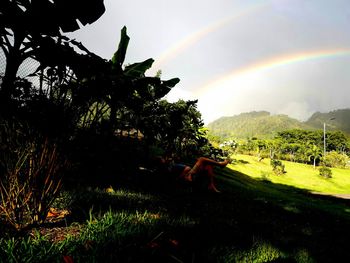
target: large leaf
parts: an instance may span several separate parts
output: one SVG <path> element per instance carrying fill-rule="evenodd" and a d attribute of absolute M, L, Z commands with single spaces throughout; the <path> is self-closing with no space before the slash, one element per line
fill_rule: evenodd
<path fill-rule="evenodd" d="M 157 87 L 157 89 L 155 91 L 155 98 L 158 99 L 162 98 L 163 97 L 169 93 L 171 89 L 172 88 L 181 80 L 178 78 L 174 78 L 166 81 L 162 81 L 161 85 Z"/>
<path fill-rule="evenodd" d="M 114 54 L 112 58 L 112 63 L 114 68 L 116 68 L 121 69 L 122 65 L 124 62 L 127 49 L 130 38 L 129 37 L 127 34 L 127 28 L 124 26 L 121 31 L 121 36 L 119 44 L 118 49 Z"/>
<path fill-rule="evenodd" d="M 79 29 L 79 25 L 74 23 L 78 19 L 82 25 L 90 24 L 96 21 L 102 16 L 105 11 L 104 0 L 59 0 L 53 0 L 55 5 L 56 14 L 59 14 L 58 20 L 61 28 L 63 32 L 67 32 L 74 31 Z"/>
<path fill-rule="evenodd" d="M 10 28 L 15 31 L 22 31 L 30 34 L 35 33 L 51 35 L 57 35 L 61 30 L 64 32 L 71 32 L 80 28 L 76 20 L 79 20 L 82 25 L 95 22 L 105 11 L 103 0 L 30 0 L 32 1 L 24 0 L 11 1 L 9 0 L 2 0 L 0 11 L 3 22 L 2 26 L 6 28 Z"/>
<path fill-rule="evenodd" d="M 163 81 L 162 84 L 168 87 L 172 87 L 171 88 L 178 84 L 180 80 L 179 78 L 175 78 L 165 81 Z"/>
<path fill-rule="evenodd" d="M 145 72 L 151 67 L 154 61 L 153 59 L 148 59 L 144 61 L 139 63 L 135 63 L 130 65 L 126 67 L 124 71 L 125 75 L 132 77 L 140 77 L 144 76 Z"/>

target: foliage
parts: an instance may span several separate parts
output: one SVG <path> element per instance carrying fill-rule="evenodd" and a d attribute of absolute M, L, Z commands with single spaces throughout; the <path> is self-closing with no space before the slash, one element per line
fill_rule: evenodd
<path fill-rule="evenodd" d="M 238 142 L 237 142 L 234 140 L 228 140 L 226 141 L 225 141 L 219 144 L 220 149 L 222 149 L 225 153 L 226 151 L 226 154 L 230 156 L 231 155 L 235 153 L 238 147 Z"/>
<path fill-rule="evenodd" d="M 347 164 L 349 161 L 350 160 L 348 156 L 342 153 L 339 153 L 335 151 L 330 151 L 332 152 L 328 152 L 327 154 L 323 159 L 323 164 L 328 167 L 345 168 L 346 168 Z"/>
<path fill-rule="evenodd" d="M 0 192 L 1 198 L 0 213 L 4 215 L 8 223 L 12 225 L 15 229 L 20 230 L 29 224 L 39 224 L 45 221 L 50 206 L 59 192 L 61 184 L 62 169 L 65 165 L 64 161 L 58 152 L 57 146 L 47 138 L 42 138 L 37 135 L 33 138 L 28 132 L 31 127 L 21 127 L 21 125 L 16 123 L 3 123 L 1 129 L 0 137 L 1 141 L 1 148 L 0 164 L 1 168 L 0 181 Z"/>
<path fill-rule="evenodd" d="M 258 112 L 254 112 L 244 113 L 237 115 L 229 117 L 223 117 L 208 124 L 208 127 L 213 135 L 221 137 L 225 139 L 231 138 L 242 139 L 255 137 L 260 138 L 266 139 L 271 138 L 279 131 L 290 129 L 302 129 L 307 128 L 304 124 L 285 115 L 272 115 L 271 116 L 269 112 L 262 111 Z"/>
<path fill-rule="evenodd" d="M 285 165 L 279 160 L 275 159 L 271 159 L 270 162 L 271 165 L 273 169 L 273 172 L 277 175 L 281 175 L 287 172 L 285 170 Z"/>
<path fill-rule="evenodd" d="M 172 103 L 162 100 L 146 107 L 146 111 L 147 113 L 141 121 L 142 125 L 141 130 L 149 144 L 155 144 L 164 149 L 166 155 L 170 155 L 174 154 L 179 157 L 186 158 L 191 156 L 200 154 L 201 148 L 207 144 L 207 140 L 205 137 L 206 131 L 202 129 L 203 125 L 200 114 L 197 109 L 197 101 L 187 101 L 179 100 L 178 102 Z"/>
<path fill-rule="evenodd" d="M 312 145 L 308 148 L 307 149 L 307 154 L 308 156 L 310 161 L 313 161 L 314 170 L 316 167 L 316 161 L 319 160 L 322 155 L 322 151 L 321 150 L 318 146 L 314 145 Z"/>
<path fill-rule="evenodd" d="M 323 123 L 327 123 L 327 131 L 340 131 L 348 136 L 350 133 L 350 129 L 348 120 L 350 119 L 350 109 L 342 109 L 326 113 L 315 113 L 307 122 L 302 122 L 284 115 L 270 115 L 270 113 L 265 111 L 242 113 L 238 115 L 227 117 L 222 117 L 212 122 L 207 125 L 213 135 L 218 136 L 226 140 L 231 138 L 240 139 L 255 137 L 265 139 L 269 139 L 274 137 L 279 132 L 287 130 L 323 130 Z M 331 117 L 336 119 L 328 121 Z"/>
<path fill-rule="evenodd" d="M 349 153 L 350 155 L 350 147 L 349 143 L 350 141 L 348 137 L 342 132 L 338 130 L 334 131 L 326 132 L 326 150 L 329 151 L 335 151 L 345 153 Z"/>
<path fill-rule="evenodd" d="M 60 178 L 55 176 L 62 164 L 56 150 L 63 149 L 72 164 L 65 182 L 77 184 L 77 174 L 83 178 L 84 183 L 89 183 L 92 176 L 101 184 L 113 183 L 116 177 L 127 177 L 131 169 L 134 173 L 142 162 L 144 145 L 158 144 L 168 151 L 184 157 L 197 154 L 204 149 L 207 142 L 200 114 L 197 110 L 197 101 L 180 101 L 175 104 L 160 100 L 179 82 L 179 78 L 161 81 L 160 74 L 154 77 L 149 77 L 144 74 L 152 65 L 154 59 L 123 66 L 129 40 L 125 26 L 121 31 L 121 36 L 118 48 L 111 60 L 102 59 L 85 48 L 82 44 L 63 36 L 38 34 L 34 38 L 28 35 L 28 51 L 41 64 L 32 75 L 40 79 L 39 87 L 35 87 L 24 79 L 19 79 L 8 91 L 12 108 L 2 103 L 0 113 L 9 118 L 17 119 L 20 124 L 28 123 L 31 133 L 29 137 L 23 133 L 17 134 L 23 148 L 15 146 L 19 149 L 14 153 L 23 153 L 23 160 L 16 155 L 7 156 L 6 165 L 10 166 L 2 178 L 4 207 L 9 210 L 10 199 L 17 203 L 11 207 L 20 207 L 20 215 L 14 215 L 11 223 L 18 229 L 25 227 L 28 223 L 37 224 L 44 222 L 49 207 L 61 186 Z M 124 139 L 124 134 L 134 130 L 142 134 L 142 141 Z M 21 170 L 16 165 L 18 160 L 22 161 Z M 18 198 L 12 198 L 8 193 L 17 194 Z M 16 69 L 16 65 L 12 65 L 12 75 Z M 6 72 L 8 84 L 11 76 Z M 29 54 L 22 54 L 22 61 Z M 7 63 L 11 66 L 11 59 L 7 58 Z M 0 90 L 4 91 L 6 85 L 2 85 Z M 35 178 L 28 175 L 39 174 Z M 8 174 L 13 174 L 10 181 Z M 16 163 L 11 166 L 10 161 Z"/>
<path fill-rule="evenodd" d="M 329 168 L 324 166 L 319 168 L 319 172 L 320 176 L 324 177 L 325 178 L 332 178 L 332 170 Z"/>
<path fill-rule="evenodd" d="M 248 138 L 239 142 L 237 152 L 243 154 L 256 155 L 259 159 L 266 158 L 273 158 L 295 162 L 304 163 L 309 163 L 314 165 L 315 168 L 320 162 L 324 154 L 323 151 L 323 131 L 319 130 L 320 131 L 302 130 L 297 129 L 293 130 L 279 131 L 274 139 L 268 139 Z M 327 133 L 326 141 L 327 139 L 326 148 L 327 152 L 335 151 L 342 156 L 346 157 L 346 153 L 350 150 L 348 146 L 350 141 L 341 131 L 331 131 Z M 346 162 L 346 158 L 342 162 L 342 166 Z"/>
<path fill-rule="evenodd" d="M 145 76 L 145 71 L 153 65 L 153 59 L 148 59 L 142 62 L 134 63 L 123 68 L 124 61 L 129 41 L 129 37 L 126 32 L 126 26 L 121 31 L 121 36 L 118 49 L 113 56 L 110 62 L 110 69 L 107 78 L 110 82 L 108 84 L 108 93 L 105 100 L 110 109 L 109 118 L 112 131 L 116 128 L 121 130 L 133 128 L 141 130 L 144 126 L 144 118 L 149 117 L 150 108 L 156 106 L 158 100 L 165 96 L 180 80 L 177 77 L 169 80 L 161 80 L 158 76 L 154 77 Z"/>
<path fill-rule="evenodd" d="M 209 143 L 201 147 L 201 156 L 205 156 L 210 158 L 214 160 L 222 160 L 226 159 L 230 156 L 232 155 L 229 151 L 216 147 Z"/>
<path fill-rule="evenodd" d="M 60 30 L 67 32 L 76 31 L 79 27 L 77 19 L 84 25 L 95 22 L 105 11 L 103 0 L 97 0 L 86 3 L 82 0 L 71 2 L 67 5 L 66 1 L 53 0 L 55 1 L 44 0 L 39 3 L 35 1 L 19 0 L 16 1 L 4 0 L 0 8 L 0 19 L 1 23 L 0 32 L 0 45 L 6 57 L 6 66 L 5 73 L 1 89 L 3 102 L 8 102 L 14 92 L 13 86 L 19 66 L 24 60 L 30 57 L 35 57 L 35 51 L 40 50 L 44 34 L 48 38 L 60 37 Z"/>
<path fill-rule="evenodd" d="M 298 144 L 306 143 L 313 144 L 321 148 L 323 147 L 323 138 L 324 134 L 322 130 L 315 130 L 317 131 L 309 130 L 299 130 L 293 129 L 295 130 L 287 130 L 278 132 L 277 138 L 280 138 L 287 143 L 300 143 Z M 335 150 L 337 151 L 341 151 L 345 152 L 349 150 L 347 147 L 348 138 L 340 131 L 327 131 L 326 134 L 326 150 L 329 151 Z"/>
<path fill-rule="evenodd" d="M 165 95 L 179 82 L 178 78 L 167 80 L 161 80 L 159 75 L 155 77 L 145 76 L 145 71 L 151 67 L 154 59 L 148 59 L 144 61 L 123 66 L 129 40 L 125 26 L 121 31 L 121 37 L 118 49 L 111 60 L 102 59 L 85 48 L 82 44 L 63 36 L 39 35 L 34 39 L 27 40 L 36 42 L 40 48 L 35 48 L 31 52 L 40 65 L 33 74 L 40 78 L 40 87 L 33 87 L 29 82 L 22 79 L 22 83 L 28 83 L 28 85 L 18 84 L 19 88 L 12 92 L 11 99 L 12 109 L 6 104 L 2 104 L 1 113 L 8 116 L 27 121 L 37 132 L 55 140 L 59 140 L 62 147 L 71 155 L 82 149 L 91 155 L 95 154 L 93 149 L 89 148 L 91 140 L 95 137 L 106 135 L 104 142 L 105 146 L 100 146 L 114 151 L 119 145 L 111 145 L 115 135 L 123 136 L 133 130 L 138 133 L 142 131 L 146 136 L 156 129 L 151 126 L 155 123 L 150 119 L 153 107 L 158 104 L 160 99 Z M 80 140 L 80 134 L 90 134 L 92 138 L 86 138 L 85 142 Z M 190 136 L 191 129 L 183 130 L 179 136 Z M 81 163 L 86 160 L 78 157 L 75 161 Z M 189 107 L 196 107 L 194 102 L 188 102 Z M 116 155 L 106 151 L 105 155 L 110 154 L 117 159 Z M 192 121 L 190 116 L 187 121 Z M 184 113 L 182 117 L 188 116 Z M 152 136 L 148 136 L 147 141 Z"/>

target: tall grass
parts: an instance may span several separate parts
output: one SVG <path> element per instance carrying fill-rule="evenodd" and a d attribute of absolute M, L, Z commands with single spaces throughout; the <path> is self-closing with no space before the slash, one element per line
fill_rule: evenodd
<path fill-rule="evenodd" d="M 7 222 L 15 229 L 19 231 L 30 225 L 40 224 L 44 222 L 50 207 L 58 194 L 61 187 L 62 173 L 63 169 L 66 165 L 64 159 L 57 149 L 57 145 L 45 137 L 38 135 L 32 136 L 30 128 L 18 123 L 5 123 L 0 126 L 0 216 L 4 216 Z"/>
<path fill-rule="evenodd" d="M 92 202 L 94 198 L 105 203 L 110 203 L 115 206 L 111 200 L 115 198 L 121 202 L 126 200 L 130 206 L 136 209 L 132 211 L 122 210 L 115 211 L 115 207 L 111 207 L 105 211 L 103 206 L 95 209 L 92 205 L 87 214 L 87 218 L 85 222 L 80 223 L 80 230 L 78 234 L 73 231 L 69 235 L 69 228 L 74 228 L 76 224 L 67 227 L 68 233 L 63 240 L 52 242 L 50 235 L 41 234 L 37 230 L 28 236 L 19 238 L 9 237 L 0 238 L 0 262 L 63 262 L 63 257 L 69 257 L 76 262 L 148 262 L 146 258 L 153 258 L 158 250 L 167 251 L 171 245 L 167 230 L 175 228 L 179 230 L 185 228 L 193 226 L 193 219 L 183 215 L 176 217 L 171 216 L 162 211 L 149 211 L 141 207 L 138 209 L 135 205 L 145 201 L 151 200 L 157 198 L 153 196 L 126 190 L 106 191 L 96 189 L 87 191 L 91 195 L 87 202 Z M 162 252 L 160 256 L 168 258 L 177 256 Z M 63 196 L 67 196 L 66 192 Z"/>

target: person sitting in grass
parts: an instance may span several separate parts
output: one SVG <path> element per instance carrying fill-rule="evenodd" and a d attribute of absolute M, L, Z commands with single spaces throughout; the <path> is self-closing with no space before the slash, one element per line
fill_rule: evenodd
<path fill-rule="evenodd" d="M 167 172 L 177 177 L 177 179 L 182 180 L 189 182 L 193 182 L 197 180 L 201 176 L 206 176 L 208 180 L 208 190 L 214 192 L 218 193 L 220 192 L 216 187 L 214 183 L 214 166 L 223 167 L 227 166 L 230 161 L 228 159 L 224 161 L 220 162 L 204 157 L 199 157 L 193 167 L 191 167 L 185 164 L 173 162 L 172 160 L 167 160 L 162 157 L 158 157 L 158 161 L 159 161 L 162 167 L 161 168 Z"/>

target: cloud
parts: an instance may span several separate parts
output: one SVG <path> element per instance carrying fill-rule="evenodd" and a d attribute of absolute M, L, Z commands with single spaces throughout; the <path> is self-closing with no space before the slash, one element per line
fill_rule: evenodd
<path fill-rule="evenodd" d="M 272 68 L 258 72 L 253 71 L 217 82 L 215 80 L 228 73 L 277 57 L 304 52 L 316 52 L 321 50 L 350 49 L 350 2 L 346 0 L 312 0 L 306 1 L 284 0 L 254 0 L 250 1 L 236 0 L 171 1 L 155 0 L 144 2 L 131 1 L 125 2 L 106 0 L 106 13 L 96 22 L 73 34 L 94 52 L 105 58 L 110 58 L 116 49 L 119 41 L 120 29 L 126 24 L 131 39 L 125 63 L 142 61 L 152 56 L 162 71 L 162 79 L 178 77 L 182 80 L 168 95 L 169 100 L 175 101 L 179 98 L 188 99 L 199 99 L 198 108 L 206 122 L 225 115 L 231 115 L 250 110 L 267 110 L 273 113 L 284 113 L 299 119 L 306 119 L 313 111 L 326 111 L 349 106 L 350 62 L 349 58 L 342 57 L 304 62 Z M 208 83 L 214 84 L 206 91 Z"/>
<path fill-rule="evenodd" d="M 300 120 L 304 120 L 309 117 L 313 112 L 330 110 L 345 107 L 349 104 L 350 89 L 346 88 L 350 85 L 350 74 L 349 69 L 344 67 L 350 62 L 350 56 L 346 56 L 339 58 L 334 58 L 330 57 L 316 60 L 306 61 L 301 60 L 293 64 L 287 64 L 283 63 L 277 67 L 260 68 L 252 69 L 224 77 L 206 87 L 196 94 L 199 98 L 199 108 L 206 123 L 222 116 L 229 116 L 252 110 L 266 110 L 276 114 L 283 113 Z M 338 79 L 342 85 L 340 86 L 334 86 Z"/>

